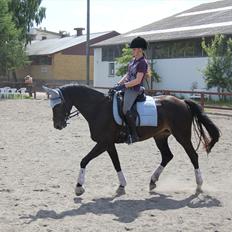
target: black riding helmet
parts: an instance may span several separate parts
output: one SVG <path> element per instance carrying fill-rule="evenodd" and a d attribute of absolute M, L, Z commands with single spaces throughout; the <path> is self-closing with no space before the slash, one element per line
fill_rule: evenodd
<path fill-rule="evenodd" d="M 147 42 L 144 38 L 140 37 L 136 37 L 136 38 L 132 40 L 130 44 L 130 48 L 140 48 L 144 50 L 148 49 L 147 48 Z"/>

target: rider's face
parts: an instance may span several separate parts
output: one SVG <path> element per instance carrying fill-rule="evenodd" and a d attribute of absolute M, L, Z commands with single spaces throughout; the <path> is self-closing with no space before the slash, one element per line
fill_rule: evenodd
<path fill-rule="evenodd" d="M 132 52 L 133 57 L 139 57 L 142 53 L 142 49 L 140 48 L 134 48 L 133 47 Z"/>

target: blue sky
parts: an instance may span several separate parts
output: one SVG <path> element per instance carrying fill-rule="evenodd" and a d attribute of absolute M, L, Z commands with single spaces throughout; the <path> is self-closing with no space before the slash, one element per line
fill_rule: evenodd
<path fill-rule="evenodd" d="M 90 0 L 90 33 L 115 30 L 120 33 L 124 33 L 161 19 L 203 3 L 212 2 L 216 0 Z M 58 32 L 61 30 L 74 34 L 73 28 L 78 27 L 82 27 L 86 28 L 86 10 L 87 0 L 43 0 L 41 6 L 47 7 L 46 14 L 46 18 L 40 26 L 42 28 L 46 27 L 47 30 Z"/>

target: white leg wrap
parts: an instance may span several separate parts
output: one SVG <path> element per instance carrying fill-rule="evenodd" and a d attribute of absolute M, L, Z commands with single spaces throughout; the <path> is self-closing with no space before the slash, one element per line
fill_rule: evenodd
<path fill-rule="evenodd" d="M 118 172 L 117 173 L 120 185 L 125 187 L 127 185 L 126 180 L 122 171 Z"/>
<path fill-rule="evenodd" d="M 159 177 L 162 172 L 164 168 L 164 167 L 160 165 L 155 171 L 152 175 L 151 179 L 155 182 L 158 181 Z"/>
<path fill-rule="evenodd" d="M 78 182 L 80 185 L 83 185 L 85 181 L 85 169 L 83 168 L 81 168 L 79 173 Z"/>
<path fill-rule="evenodd" d="M 200 185 L 201 186 L 203 182 L 203 179 L 202 178 L 200 169 L 195 169 L 195 173 L 196 181 L 197 185 Z"/>

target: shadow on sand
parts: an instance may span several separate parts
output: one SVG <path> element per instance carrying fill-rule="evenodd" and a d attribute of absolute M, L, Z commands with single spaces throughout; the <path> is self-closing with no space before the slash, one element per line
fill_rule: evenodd
<path fill-rule="evenodd" d="M 53 210 L 40 210 L 34 215 L 24 216 L 20 219 L 29 219 L 28 224 L 39 219 L 51 218 L 52 219 L 61 219 L 65 217 L 72 217 L 80 215 L 84 215 L 90 213 L 98 215 L 107 214 L 115 215 L 116 217 L 114 220 L 124 223 L 128 223 L 132 222 L 139 217 L 140 213 L 149 210 L 163 210 L 161 211 L 179 209 L 184 207 L 195 208 L 200 208 L 221 207 L 221 202 L 217 199 L 208 195 L 202 194 L 194 194 L 184 199 L 180 200 L 173 199 L 170 195 L 166 195 L 157 193 L 151 193 L 151 197 L 146 199 L 136 200 L 128 200 L 118 199 L 114 197 L 110 198 L 103 198 L 95 199 L 90 202 L 85 204 L 81 204 L 78 208 L 68 210 L 58 213 Z M 80 204 L 82 200 L 81 198 L 74 198 L 74 202 L 77 204 Z"/>

